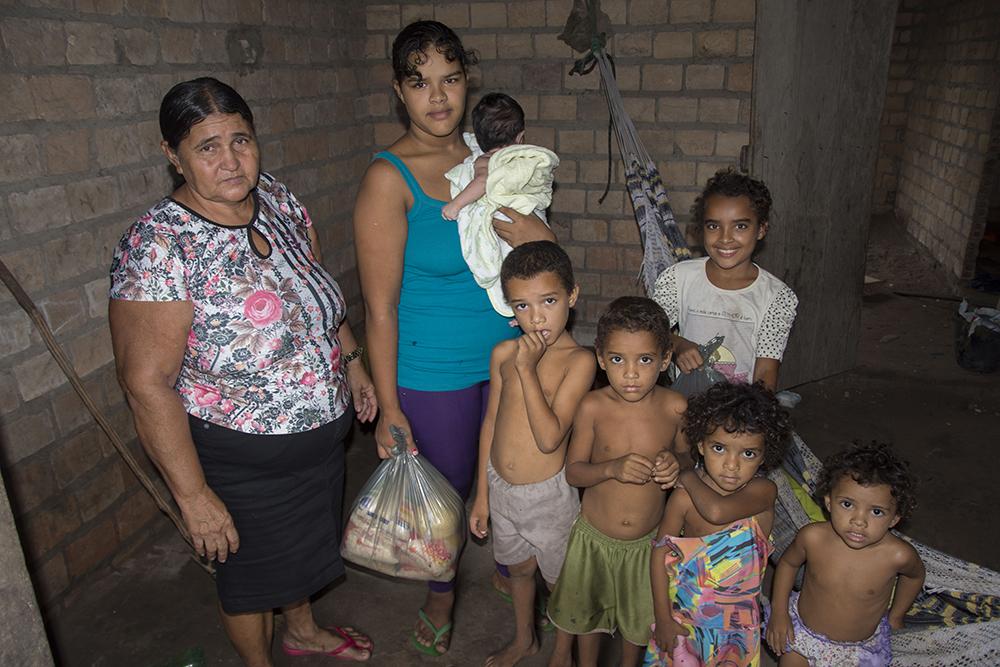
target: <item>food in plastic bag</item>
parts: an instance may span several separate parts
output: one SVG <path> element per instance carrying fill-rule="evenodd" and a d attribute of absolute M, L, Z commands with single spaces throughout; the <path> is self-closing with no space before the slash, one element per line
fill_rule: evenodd
<path fill-rule="evenodd" d="M 392 576 L 421 580 L 448 581 L 454 578 L 458 559 L 465 537 L 464 505 L 456 491 L 442 474 L 421 456 L 412 454 L 407 450 L 405 434 L 398 428 L 390 427 L 395 443 L 391 457 L 382 462 L 362 489 L 350 512 L 341 548 L 341 554 L 346 560 Z"/>
<path fill-rule="evenodd" d="M 703 392 L 716 383 L 727 380 L 725 376 L 714 368 L 715 354 L 724 341 L 724 335 L 717 335 L 705 344 L 697 346 L 703 361 L 701 366 L 686 374 L 678 370 L 678 375 L 674 380 L 671 388 L 686 397 Z"/>

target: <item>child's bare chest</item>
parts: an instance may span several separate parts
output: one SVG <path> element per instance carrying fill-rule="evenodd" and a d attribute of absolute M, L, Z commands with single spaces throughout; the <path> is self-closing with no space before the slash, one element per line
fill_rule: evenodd
<path fill-rule="evenodd" d="M 602 461 L 620 457 L 629 453 L 637 453 L 652 459 L 663 449 L 672 448 L 676 427 L 663 415 L 652 413 L 642 414 L 612 413 L 595 423 L 595 436 L 592 459 L 596 461 Z"/>
<path fill-rule="evenodd" d="M 536 367 L 535 372 L 540 386 L 548 404 L 552 405 L 552 400 L 563 378 L 564 372 L 562 368 L 557 366 L 557 362 L 543 358 Z M 502 382 L 502 403 L 523 396 L 523 387 L 521 375 L 517 369 L 513 359 L 502 363 L 500 370 Z"/>
<path fill-rule="evenodd" d="M 825 591 L 835 591 L 843 595 L 859 601 L 878 601 L 884 599 L 889 595 L 896 576 L 896 571 L 884 554 L 875 552 L 867 553 L 835 548 L 810 558 L 808 566 L 808 578 Z"/>

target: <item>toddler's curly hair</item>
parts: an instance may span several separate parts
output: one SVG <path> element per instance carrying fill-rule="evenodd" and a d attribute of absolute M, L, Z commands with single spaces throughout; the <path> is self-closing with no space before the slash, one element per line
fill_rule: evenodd
<path fill-rule="evenodd" d="M 637 296 L 623 296 L 612 301 L 598 322 L 594 346 L 599 352 L 605 348 L 609 335 L 615 331 L 626 331 L 630 333 L 645 331 L 652 334 L 661 352 L 665 354 L 673 348 L 670 334 L 671 326 L 667 315 L 661 306 L 651 299 Z"/>
<path fill-rule="evenodd" d="M 781 407 L 773 393 L 760 382 L 752 384 L 720 382 L 712 386 L 706 391 L 689 397 L 683 431 L 692 446 L 694 454 L 698 456 L 696 445 L 702 442 L 718 428 L 724 428 L 727 433 L 744 433 L 761 434 L 764 439 L 764 450 L 761 470 L 766 471 L 777 467 L 783 459 L 790 434 L 789 416 L 787 411 Z"/>
<path fill-rule="evenodd" d="M 830 494 L 835 484 L 848 475 L 862 487 L 883 484 L 890 486 L 892 496 L 896 503 L 896 511 L 901 519 L 906 519 L 916 507 L 915 491 L 917 483 L 907 461 L 899 458 L 889 444 L 873 441 L 867 444 L 856 442 L 850 447 L 829 457 L 824 463 L 824 467 L 817 480 L 817 496 L 822 498 Z"/>
<path fill-rule="evenodd" d="M 769 221 L 772 204 L 772 200 L 769 190 L 763 182 L 729 168 L 718 172 L 708 180 L 703 191 L 696 199 L 692 208 L 693 216 L 699 227 L 703 225 L 704 221 L 706 200 L 713 195 L 719 195 L 727 197 L 736 197 L 745 196 L 749 198 L 753 210 L 757 217 L 759 223 L 763 224 Z"/>

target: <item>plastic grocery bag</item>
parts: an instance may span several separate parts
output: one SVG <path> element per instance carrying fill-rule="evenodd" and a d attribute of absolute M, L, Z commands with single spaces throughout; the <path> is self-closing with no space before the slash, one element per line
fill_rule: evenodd
<path fill-rule="evenodd" d="M 955 329 L 955 346 L 957 363 L 963 368 L 980 373 L 991 373 L 1000 369 L 1000 310 L 986 307 L 972 308 L 964 299 L 959 307 Z"/>
<path fill-rule="evenodd" d="M 698 347 L 701 356 L 703 360 L 702 365 L 696 369 L 686 374 L 678 370 L 678 375 L 674 380 L 671 388 L 687 398 L 693 395 L 703 392 L 716 383 L 727 380 L 725 376 L 714 369 L 715 353 L 724 341 L 724 335 L 718 335 L 705 344 Z"/>
<path fill-rule="evenodd" d="M 455 577 L 458 557 L 465 539 L 464 505 L 457 492 L 440 472 L 423 457 L 409 452 L 404 432 L 396 427 L 390 427 L 395 443 L 391 457 L 382 462 L 362 489 L 351 510 L 341 548 L 341 554 L 346 560 L 389 575 L 408 579 L 442 581 L 449 581 Z"/>

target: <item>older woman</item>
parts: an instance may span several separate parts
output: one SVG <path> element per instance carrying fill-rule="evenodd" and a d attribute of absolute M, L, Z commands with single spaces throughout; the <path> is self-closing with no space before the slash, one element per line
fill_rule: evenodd
<path fill-rule="evenodd" d="M 362 421 L 373 420 L 377 407 L 373 387 L 360 358 L 361 351 L 345 317 L 345 304 L 338 285 L 321 265 L 317 236 L 305 209 L 286 187 L 261 170 L 252 112 L 236 91 L 215 79 L 203 78 L 176 84 L 164 98 L 159 112 L 163 152 L 185 182 L 169 197 L 157 203 L 126 231 L 112 261 L 110 319 L 118 373 L 133 413 L 138 437 L 167 482 L 200 554 L 218 562 L 216 578 L 224 629 L 247 666 L 270 666 L 274 607 L 282 607 L 287 624 L 281 647 L 290 655 L 321 654 L 366 661 L 371 655 L 372 641 L 350 627 L 320 628 L 314 620 L 308 597 L 344 573 L 339 546 L 344 467 L 343 442 L 355 414 Z"/>
<path fill-rule="evenodd" d="M 365 303 L 373 377 L 382 412 L 375 433 L 380 456 L 387 456 L 392 443 L 388 427 L 396 425 L 411 435 L 410 443 L 438 468 L 465 499 L 470 491 L 477 460 L 479 431 L 487 400 L 490 352 L 496 343 L 521 333 L 495 312 L 485 291 L 479 287 L 463 257 L 456 222 L 442 218 L 442 208 L 450 198 L 449 183 L 443 174 L 471 154 L 460 133 L 467 95 L 467 66 L 475 62 L 452 29 L 436 21 L 418 21 L 402 29 L 392 45 L 393 87 L 408 116 L 409 125 L 402 137 L 375 158 L 364 176 L 357 199 L 354 222 L 360 277 Z M 454 581 L 432 582 L 413 635 L 414 646 L 425 654 L 440 655 L 449 649 Z M 514 222 L 495 222 L 497 233 L 514 246 L 537 239 L 554 239 L 554 235 L 537 217 L 502 208 Z"/>

